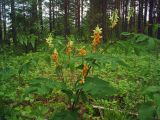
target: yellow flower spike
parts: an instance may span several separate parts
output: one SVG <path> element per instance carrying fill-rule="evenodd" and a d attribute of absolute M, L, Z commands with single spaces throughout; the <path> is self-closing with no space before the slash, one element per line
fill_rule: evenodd
<path fill-rule="evenodd" d="M 54 52 L 52 55 L 52 59 L 56 64 L 56 65 L 60 64 L 58 62 L 58 53 L 55 47 Z"/>
<path fill-rule="evenodd" d="M 88 73 L 89 68 L 90 67 L 86 64 L 83 65 L 82 76 L 85 78 L 86 77 Z"/>
<path fill-rule="evenodd" d="M 84 76 L 79 82 L 80 84 L 84 84 L 85 82 Z"/>
<path fill-rule="evenodd" d="M 49 34 L 48 38 L 46 39 L 46 43 L 47 43 L 49 48 L 50 48 L 54 46 L 52 40 L 53 42 L 52 34 Z"/>
<path fill-rule="evenodd" d="M 102 28 L 100 28 L 97 24 L 97 28 L 96 26 L 95 30 L 93 30 L 94 34 L 98 34 L 96 33 L 102 34 Z"/>
<path fill-rule="evenodd" d="M 97 45 L 101 43 L 102 35 L 101 37 L 102 32 L 102 28 L 99 28 L 98 24 L 96 28 L 95 29 L 94 31 L 93 29 L 94 35 L 90 37 L 93 38 L 92 45 L 94 53 L 95 51 L 96 53 L 96 49 Z"/>
<path fill-rule="evenodd" d="M 87 55 L 87 51 L 83 48 L 79 49 L 78 57 L 79 56 L 86 56 Z"/>
<path fill-rule="evenodd" d="M 70 55 L 71 51 L 72 53 L 73 45 L 73 41 L 69 41 L 67 45 L 66 52 L 67 55 Z"/>
<path fill-rule="evenodd" d="M 67 47 L 72 47 L 73 45 L 73 41 L 70 40 L 67 45 Z"/>

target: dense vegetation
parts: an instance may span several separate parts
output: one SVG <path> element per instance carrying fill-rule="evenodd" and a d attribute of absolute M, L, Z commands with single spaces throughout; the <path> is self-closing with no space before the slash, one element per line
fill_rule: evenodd
<path fill-rule="evenodd" d="M 93 120 L 160 120 L 160 61 L 159 57 L 160 47 L 160 0 L 70 0 L 0 0 L 0 120 Z"/>

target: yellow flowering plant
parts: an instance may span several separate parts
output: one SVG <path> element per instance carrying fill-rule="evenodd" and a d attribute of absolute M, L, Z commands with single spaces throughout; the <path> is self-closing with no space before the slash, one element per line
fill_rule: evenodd
<path fill-rule="evenodd" d="M 93 105 L 95 104 L 95 100 L 100 99 L 107 98 L 116 94 L 116 89 L 107 82 L 99 72 L 101 71 L 101 67 L 104 68 L 104 65 L 118 62 L 121 64 L 125 64 L 118 59 L 111 56 L 108 57 L 105 53 L 104 55 L 101 44 L 102 40 L 102 28 L 96 26 L 91 39 L 92 41 L 86 47 L 82 44 L 76 44 L 76 42 L 72 43 L 73 39 L 69 39 L 66 45 L 60 46 L 54 42 L 53 50 L 49 49 L 50 54 L 46 61 L 51 61 L 51 71 L 42 74 L 45 76 L 47 76 L 47 78 L 39 78 L 31 80 L 26 88 L 27 93 L 32 95 L 44 105 L 52 109 L 53 102 L 63 103 L 64 109 L 54 112 L 52 120 L 60 119 L 64 119 L 70 116 L 69 120 L 70 119 L 76 120 L 77 119 L 92 119 L 92 113 L 88 113 L 88 105 L 93 111 Z M 50 49 L 52 42 L 51 36 L 47 41 L 51 44 L 47 44 Z M 86 118 L 86 114 L 90 115 L 90 117 Z M 93 72 L 93 69 L 97 69 L 96 72 Z M 53 112 L 48 111 L 46 112 L 52 114 Z M 69 55 L 70 59 L 67 59 Z M 42 69 L 45 67 L 44 65 Z M 50 76 L 48 77 L 48 73 Z M 99 78 L 98 76 L 99 73 Z"/>
<path fill-rule="evenodd" d="M 117 24 L 119 20 L 118 11 L 116 8 L 115 10 L 113 10 L 109 19 L 110 20 L 111 26 L 110 26 L 112 29 L 115 28 L 115 27 Z"/>
<path fill-rule="evenodd" d="M 100 28 L 97 24 L 97 28 L 96 26 L 95 30 L 93 30 L 93 36 L 90 37 L 93 38 L 92 44 L 93 52 L 96 52 L 97 46 L 101 43 L 102 35 L 101 37 L 102 32 L 102 28 Z"/>
<path fill-rule="evenodd" d="M 51 32 L 48 36 L 48 39 L 47 37 L 46 42 L 49 48 L 50 48 L 54 47 L 53 42 L 53 38 Z"/>

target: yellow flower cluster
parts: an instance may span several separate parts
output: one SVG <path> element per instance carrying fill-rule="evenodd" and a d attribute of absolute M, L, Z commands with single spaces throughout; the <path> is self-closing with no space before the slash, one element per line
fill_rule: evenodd
<path fill-rule="evenodd" d="M 49 34 L 48 38 L 46 40 L 47 45 L 48 43 L 49 48 L 52 48 L 53 47 L 53 43 L 52 40 L 53 42 L 52 34 Z"/>
<path fill-rule="evenodd" d="M 58 53 L 56 49 L 54 49 L 54 53 L 52 55 L 52 59 L 56 64 L 56 65 L 60 64 L 58 62 Z"/>
<path fill-rule="evenodd" d="M 85 82 L 85 78 L 87 77 L 89 69 L 89 67 L 86 63 L 85 65 L 84 63 L 82 73 L 82 78 L 79 82 L 80 84 L 84 84 Z"/>
<path fill-rule="evenodd" d="M 113 29 L 117 24 L 119 20 L 118 11 L 116 8 L 113 12 L 112 10 L 112 13 L 109 19 L 111 23 L 111 28 Z"/>
<path fill-rule="evenodd" d="M 95 53 L 97 45 L 101 43 L 102 35 L 101 37 L 102 32 L 102 28 L 99 28 L 98 24 L 96 28 L 94 29 L 96 30 L 93 30 L 94 35 L 90 37 L 94 38 L 93 39 L 92 44 L 93 50 Z"/>
<path fill-rule="evenodd" d="M 87 55 L 87 51 L 83 48 L 79 49 L 78 57 L 79 56 L 86 56 Z"/>
<path fill-rule="evenodd" d="M 72 53 L 73 45 L 73 41 L 69 41 L 67 45 L 66 52 L 67 55 L 70 55 L 71 51 Z"/>

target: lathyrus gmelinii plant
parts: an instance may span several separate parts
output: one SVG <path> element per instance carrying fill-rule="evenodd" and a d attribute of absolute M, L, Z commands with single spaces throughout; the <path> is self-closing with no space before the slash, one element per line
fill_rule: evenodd
<path fill-rule="evenodd" d="M 93 37 L 92 35 L 93 40 L 91 45 L 93 49 L 90 53 L 85 47 L 82 47 L 75 52 L 78 54 L 72 54 L 74 47 L 73 41 L 69 40 L 66 46 L 66 48 L 64 52 L 68 58 L 65 63 L 61 61 L 60 62 L 59 54 L 64 54 L 62 53 L 58 53 L 58 50 L 55 48 L 52 55 L 52 59 L 56 66 L 56 70 L 58 68 L 65 69 L 60 71 L 59 71 L 64 79 L 60 83 L 65 84 L 61 89 L 62 92 L 66 94 L 68 99 L 67 100 L 66 105 L 68 106 L 66 110 L 65 110 L 60 113 L 55 114 L 54 118 L 52 119 L 65 119 L 70 120 L 83 119 L 85 114 L 88 113 L 87 109 L 85 106 L 91 105 L 91 102 L 95 101 L 94 100 L 93 98 L 103 98 L 109 95 L 113 95 L 115 91 L 115 89 L 106 82 L 96 76 L 92 76 L 92 77 L 89 75 L 90 71 L 95 63 L 99 61 L 96 61 L 99 59 L 97 47 L 101 42 L 102 27 L 100 29 L 98 25 L 93 32 Z M 73 81 L 68 80 L 69 76 L 68 78 L 67 75 L 65 79 L 65 73 L 62 72 L 66 71 L 64 72 L 70 72 L 64 66 L 72 61 L 75 61 L 72 59 L 78 59 L 76 58 L 80 59 L 77 61 L 81 61 L 81 64 L 80 62 L 74 63 L 78 66 L 76 70 L 75 68 L 73 73 L 73 71 L 71 71 L 71 78 L 75 80 Z M 104 61 L 103 57 L 101 57 L 101 61 L 103 59 Z M 76 73 L 75 70 L 77 71 Z"/>

